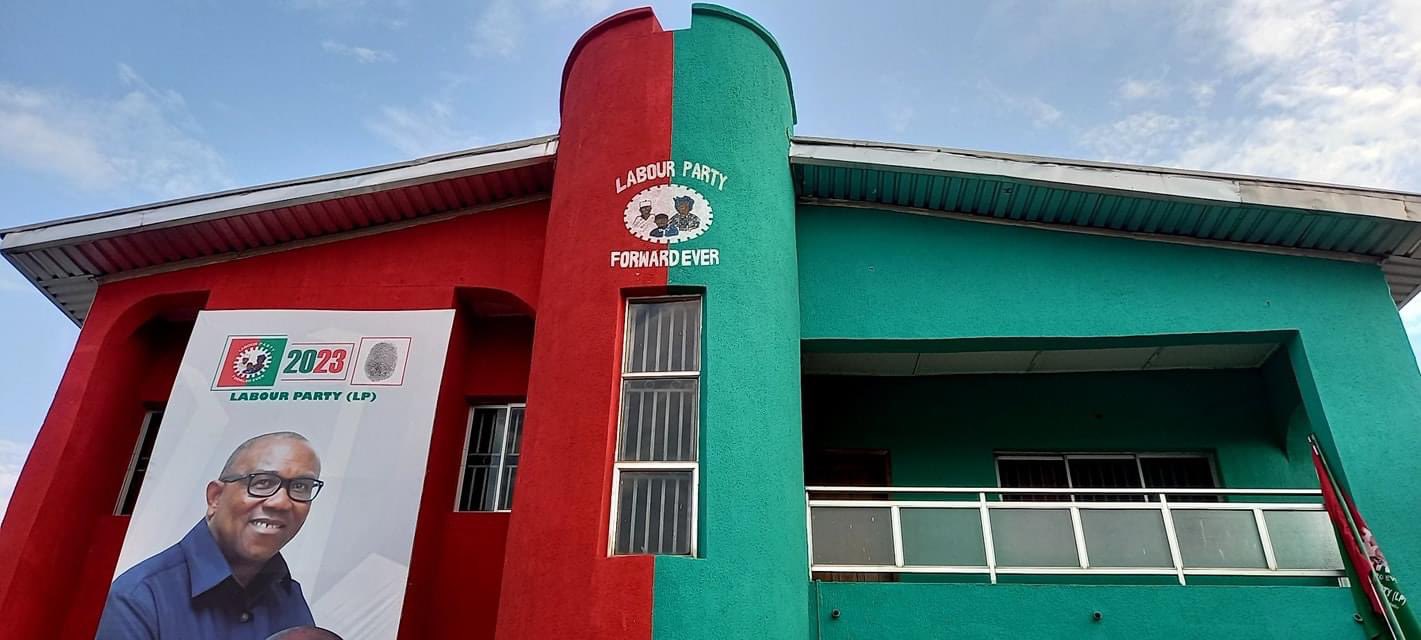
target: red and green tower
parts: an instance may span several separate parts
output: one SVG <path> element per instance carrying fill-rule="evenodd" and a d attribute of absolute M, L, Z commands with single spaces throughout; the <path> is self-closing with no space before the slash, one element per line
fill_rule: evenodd
<path fill-rule="evenodd" d="M 696 4 L 689 30 L 664 31 L 649 8 L 623 12 L 590 29 L 574 47 L 564 73 L 558 166 L 549 216 L 545 263 L 528 398 L 530 420 L 545 426 L 527 438 L 500 599 L 498 637 L 804 638 L 809 632 L 799 388 L 799 307 L 793 186 L 787 157 L 795 116 L 789 74 L 774 38 L 753 20 L 720 6 Z M 703 297 L 699 456 L 699 525 L 696 556 L 611 556 L 608 546 L 612 467 L 617 425 L 622 300 L 632 296 L 690 292 Z M 635 211 L 644 200 L 673 206 L 684 197 L 696 219 L 669 239 L 650 216 L 638 224 Z"/>

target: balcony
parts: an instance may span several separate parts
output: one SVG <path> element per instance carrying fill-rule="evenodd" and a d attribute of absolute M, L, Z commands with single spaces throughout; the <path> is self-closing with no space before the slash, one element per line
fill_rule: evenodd
<path fill-rule="evenodd" d="M 802 391 L 806 515 L 815 617 L 823 640 L 944 637 L 979 638 L 1358 638 L 1352 590 L 1339 587 L 1342 563 L 1321 501 L 1306 435 L 1330 429 L 1307 410 L 1308 385 L 1300 384 L 1288 350 L 1266 345 L 1271 336 L 1142 337 L 1118 343 L 1072 340 L 1009 340 L 986 352 L 981 341 L 904 344 L 882 341 L 806 345 Z"/>
<path fill-rule="evenodd" d="M 1342 578 L 1343 564 L 1318 489 L 1110 489 L 812 486 L 806 489 L 811 571 L 822 579 L 850 579 L 858 574 L 873 581 L 891 580 L 903 574 L 977 575 L 996 585 L 1000 576 L 1171 576 L 1182 585 L 1205 575 L 1292 578 Z"/>

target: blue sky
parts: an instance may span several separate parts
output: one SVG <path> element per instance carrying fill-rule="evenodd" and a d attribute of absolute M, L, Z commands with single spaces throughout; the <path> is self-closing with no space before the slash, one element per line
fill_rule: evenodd
<path fill-rule="evenodd" d="M 105 3 L 53 0 L 0 4 L 0 228 L 204 192 L 353 168 L 556 132 L 560 71 L 570 45 L 594 21 L 627 6 L 599 0 L 544 0 L 441 3 L 412 0 L 281 0 Z M 1207 2 L 1062 1 L 918 2 L 823 0 L 813 3 L 744 1 L 729 5 L 756 18 L 778 37 L 793 74 L 802 134 L 1178 166 L 1421 191 L 1421 3 L 1396 0 L 1341 2 L 1310 0 Z M 0 265 L 0 332 L 10 336 L 0 388 L 0 511 L 51 399 L 78 331 L 10 268 Z M 688 2 L 656 2 L 657 14 L 669 29 L 689 23 Z M 1421 343 L 1421 305 L 1403 310 L 1414 344 Z"/>

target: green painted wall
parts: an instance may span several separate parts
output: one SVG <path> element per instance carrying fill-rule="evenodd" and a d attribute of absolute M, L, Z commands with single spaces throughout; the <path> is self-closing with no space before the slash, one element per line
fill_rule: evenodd
<path fill-rule="evenodd" d="M 723 190 L 682 175 L 673 180 L 704 193 L 714 210 L 714 224 L 699 238 L 674 245 L 675 249 L 718 248 L 720 265 L 670 268 L 669 283 L 705 287 L 703 349 L 699 558 L 659 557 L 656 562 L 653 610 L 654 637 L 680 640 L 760 637 L 801 639 L 807 637 L 809 621 L 799 403 L 799 317 L 793 190 L 786 158 L 794 116 L 788 75 L 768 34 L 748 19 L 718 7 L 696 5 L 690 29 L 675 33 L 672 160 L 706 163 L 727 175 Z"/>
<path fill-rule="evenodd" d="M 1297 377 L 1300 398 L 1276 400 L 1271 412 L 1296 429 L 1309 423 L 1318 431 L 1400 577 L 1421 574 L 1421 537 L 1413 533 L 1419 467 L 1410 453 L 1421 449 L 1421 377 L 1380 271 L 1375 266 L 1072 234 L 876 211 L 801 207 L 798 212 L 801 328 L 808 349 L 821 340 L 881 341 L 869 349 L 904 340 L 1051 339 L 1247 332 L 1287 332 L 1287 371 L 1265 368 L 1264 378 Z M 855 609 L 879 605 L 879 628 L 840 626 L 860 635 L 839 635 L 825 623 L 822 637 L 939 637 L 945 628 L 928 623 L 893 634 L 886 621 L 934 610 L 983 612 L 1031 610 L 1012 623 L 1034 625 L 1035 631 L 1019 637 L 1078 637 L 1076 608 L 1098 599 L 1129 607 L 1153 637 L 1268 637 L 1344 637 L 1345 627 L 1327 627 L 1354 611 L 1346 591 L 1326 588 L 1220 588 L 1218 592 L 1187 588 L 1041 586 L 1025 591 L 982 585 L 905 584 L 901 585 L 826 585 L 820 602 L 831 592 Z M 1175 604 L 1190 601 L 1231 624 L 1254 618 L 1248 633 L 1205 633 L 1195 624 L 1199 614 Z M 978 628 L 953 637 L 1002 637 Z"/>
<path fill-rule="evenodd" d="M 819 629 L 822 640 L 844 640 L 940 638 L 1003 638 L 1041 640 L 1112 639 L 1161 639 L 1336 640 L 1362 637 L 1361 626 L 1352 620 L 1352 604 L 1346 590 L 1326 587 L 1092 586 L 898 584 L 815 583 L 820 604 Z M 829 614 L 839 608 L 842 617 L 834 621 Z M 1103 614 L 1100 622 L 1091 620 L 1095 610 Z"/>
<path fill-rule="evenodd" d="M 1219 478 L 1225 486 L 1248 488 L 1317 487 L 1316 477 L 1306 452 L 1305 431 L 1296 428 L 1289 436 L 1291 454 L 1280 446 L 1264 375 L 1258 371 L 1165 371 L 1157 372 L 1015 375 L 970 375 L 909 378 L 812 376 L 805 378 L 803 396 L 806 448 L 869 448 L 890 450 L 893 484 L 908 486 L 996 486 L 993 451 L 1201 451 L 1215 456 Z"/>

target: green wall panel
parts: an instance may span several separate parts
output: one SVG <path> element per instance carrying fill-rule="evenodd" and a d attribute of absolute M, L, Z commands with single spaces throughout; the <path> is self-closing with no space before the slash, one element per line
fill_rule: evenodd
<path fill-rule="evenodd" d="M 1362 638 L 1362 626 L 1352 620 L 1354 609 L 1347 590 L 1329 587 L 1101 586 L 851 583 L 816 583 L 821 640 L 840 640 L 953 638 L 962 640 L 1013 638 L 1040 640 L 1110 639 L 1205 640 L 1232 638 L 1256 640 L 1335 639 Z M 841 611 L 839 619 L 831 619 L 833 609 Z M 1095 611 L 1102 613 L 1101 621 L 1092 620 Z"/>
<path fill-rule="evenodd" d="M 701 237 L 673 245 L 672 249 L 717 248 L 719 265 L 671 267 L 669 283 L 705 288 L 701 461 L 700 558 L 659 557 L 656 562 L 652 627 L 656 638 L 674 639 L 763 637 L 800 639 L 807 637 L 809 621 L 799 403 L 799 318 L 793 189 L 787 159 L 793 112 L 788 76 L 775 46 L 764 31 L 745 17 L 717 7 L 696 5 L 690 29 L 676 33 L 672 160 L 709 164 L 727 176 L 723 189 L 681 174 L 672 181 L 702 191 L 714 209 L 714 223 Z"/>
<path fill-rule="evenodd" d="M 1230 484 L 1253 484 L 1233 473 L 1259 473 L 1308 482 L 1297 432 L 1316 428 L 1401 579 L 1421 573 L 1421 537 L 1414 534 L 1415 495 L 1421 476 L 1413 452 L 1421 449 L 1421 377 L 1379 268 L 1372 265 L 1091 236 L 867 210 L 802 207 L 798 211 L 801 326 L 807 347 L 850 344 L 867 351 L 955 340 L 998 342 L 1157 336 L 1174 343 L 1184 336 L 1218 333 L 1283 332 L 1286 360 L 1270 362 L 1259 374 L 1267 381 L 1298 379 L 1298 397 L 1268 396 L 1255 411 L 1268 413 L 1295 436 L 1272 450 L 1287 449 L 1287 463 L 1267 462 L 1266 448 L 1246 454 L 1236 465 L 1220 454 Z M 1348 592 L 1337 589 L 1276 592 L 1291 595 L 1254 603 L 1292 626 L 1295 620 L 1353 612 Z M 1053 616 L 1070 603 L 1082 602 L 1084 587 L 1052 586 L 1059 591 L 993 592 L 990 586 L 973 586 L 982 591 L 920 592 L 954 597 L 982 611 L 1014 606 L 1012 592 L 1051 595 L 1032 604 Z M 1191 637 L 1190 620 L 1171 610 L 1171 597 L 1137 587 L 1099 587 L 1121 605 L 1136 600 L 1136 614 L 1157 617 L 1161 637 Z M 1242 615 L 1242 604 L 1273 592 L 1238 586 L 1236 595 L 1203 596 L 1193 586 L 1165 592 Z M 878 619 L 922 609 L 912 588 L 943 588 L 939 585 L 902 585 L 906 600 L 886 604 Z M 1339 637 L 1335 632 L 1286 629 L 1291 637 Z M 1234 637 L 1268 637 L 1275 627 L 1253 621 L 1255 631 Z M 1032 637 L 1075 637 L 1061 628 Z M 1338 603 L 1330 611 L 1310 598 Z M 906 633 L 896 637 L 938 637 Z"/>
<path fill-rule="evenodd" d="M 910 378 L 811 376 L 805 379 L 803 395 L 806 447 L 888 449 L 895 486 L 996 486 L 993 451 L 1168 451 L 1214 454 L 1222 485 L 1240 488 L 1315 488 L 1317 483 L 1301 427 L 1288 433 L 1288 448 L 1281 448 L 1264 375 L 1258 370 L 1236 371 L 1180 371 L 1010 375 L 965 375 Z"/>

